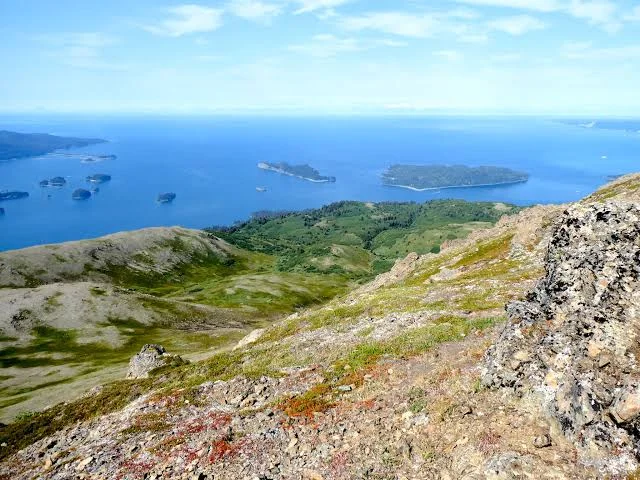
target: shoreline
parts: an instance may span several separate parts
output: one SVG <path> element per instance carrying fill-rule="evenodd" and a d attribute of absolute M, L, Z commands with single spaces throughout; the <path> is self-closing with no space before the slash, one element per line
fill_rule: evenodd
<path fill-rule="evenodd" d="M 292 177 L 302 179 L 310 182 L 317 183 L 334 183 L 327 180 L 318 180 L 305 177 L 284 171 L 284 170 L 271 167 L 265 164 L 260 163 L 257 168 L 267 171 L 271 171 Z"/>
<path fill-rule="evenodd" d="M 436 187 L 419 188 L 406 185 L 400 185 L 394 184 L 384 183 L 384 186 L 403 188 L 418 192 L 437 190 L 445 189 L 466 188 L 485 187 L 496 186 L 509 185 L 521 183 L 525 183 L 529 180 L 523 180 L 504 182 L 486 184 L 464 185 L 452 185 L 448 186 Z"/>

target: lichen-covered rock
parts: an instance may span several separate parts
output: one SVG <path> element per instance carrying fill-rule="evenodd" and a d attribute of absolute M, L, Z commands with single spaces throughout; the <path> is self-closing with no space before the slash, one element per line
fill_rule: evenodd
<path fill-rule="evenodd" d="M 133 379 L 142 378 L 147 378 L 151 371 L 164 366 L 169 365 L 177 366 L 186 363 L 180 356 L 169 354 L 165 350 L 161 345 L 151 344 L 145 344 L 140 352 L 132 357 L 129 364 L 129 368 L 127 378 Z"/>
<path fill-rule="evenodd" d="M 514 388 L 520 395 L 532 392 L 541 396 L 546 409 L 564 434 L 581 446 L 585 461 L 597 463 L 610 472 L 614 473 L 636 468 L 640 449 L 640 369 L 638 365 L 640 322 L 640 208 L 634 203 L 611 202 L 606 204 L 578 205 L 567 210 L 555 229 L 547 253 L 546 274 L 525 302 L 515 302 L 507 306 L 509 320 L 498 341 L 487 352 L 484 363 L 483 382 L 486 386 Z"/>

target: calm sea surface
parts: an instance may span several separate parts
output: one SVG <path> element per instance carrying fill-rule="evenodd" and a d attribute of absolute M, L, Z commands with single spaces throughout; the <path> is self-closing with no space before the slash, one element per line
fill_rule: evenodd
<path fill-rule="evenodd" d="M 178 225 L 197 227 L 234 223 L 259 210 L 294 210 L 316 207 L 338 200 L 384 201 L 424 201 L 443 198 L 501 201 L 522 205 L 576 201 L 606 182 L 606 176 L 640 170 L 640 134 L 581 128 L 544 119 L 500 118 L 398 118 L 326 117 L 318 118 L 106 116 L 102 117 L 59 116 L 0 117 L 0 129 L 108 139 L 109 143 L 73 150 L 93 154 L 116 154 L 118 159 L 87 165 L 72 157 L 49 156 L 0 162 L 0 189 L 29 191 L 28 199 L 0 202 L 7 214 L 0 216 L 0 250 L 92 237 L 141 227 Z M 380 174 L 393 163 L 424 164 L 432 163 L 504 166 L 528 172 L 532 178 L 524 185 L 417 192 L 380 185 Z M 316 184 L 257 169 L 259 161 L 309 163 L 325 175 L 337 176 L 336 184 Z M 96 173 L 111 174 L 113 181 L 99 186 L 100 192 L 88 201 L 78 202 L 71 199 L 73 189 L 87 186 L 85 176 Z M 56 176 L 68 177 L 68 185 L 60 189 L 38 187 L 38 181 Z M 160 192 L 176 192 L 177 198 L 172 205 L 158 205 L 155 200 Z M 258 186 L 268 188 L 266 194 L 255 191 Z"/>

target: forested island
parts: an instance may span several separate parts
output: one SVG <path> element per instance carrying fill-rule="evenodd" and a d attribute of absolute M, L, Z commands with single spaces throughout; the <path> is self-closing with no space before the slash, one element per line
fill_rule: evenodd
<path fill-rule="evenodd" d="M 317 183 L 332 183 L 336 181 L 336 178 L 332 176 L 323 176 L 315 169 L 308 164 L 300 165 L 291 165 L 285 162 L 276 163 L 262 162 L 258 164 L 258 168 L 271 171 Z"/>
<path fill-rule="evenodd" d="M 70 137 L 63 137 L 39 133 L 34 133 L 28 134 L 2 130 L 0 133 L 0 161 L 28 157 L 42 155 L 53 152 L 60 149 L 67 149 L 77 147 L 82 147 L 94 144 L 105 143 L 106 140 L 94 138 L 89 139 Z"/>
<path fill-rule="evenodd" d="M 382 175 L 384 185 L 406 188 L 418 191 L 434 189 L 503 185 L 526 182 L 530 176 L 526 173 L 515 171 L 508 168 L 488 166 L 472 167 L 461 165 L 407 165 L 397 164 L 392 166 Z"/>

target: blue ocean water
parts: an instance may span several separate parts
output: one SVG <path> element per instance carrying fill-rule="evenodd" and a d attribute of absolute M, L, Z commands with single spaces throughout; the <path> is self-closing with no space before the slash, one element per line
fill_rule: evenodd
<path fill-rule="evenodd" d="M 58 135 L 105 138 L 110 142 L 73 151 L 97 154 L 116 154 L 117 159 L 95 164 L 82 164 L 78 159 L 48 156 L 0 162 L 0 189 L 29 191 L 30 198 L 0 203 L 7 213 L 0 217 L 0 250 L 92 237 L 141 227 L 178 225 L 198 227 L 233 223 L 259 210 L 294 210 L 316 207 L 338 200 L 388 201 L 422 201 L 444 198 L 509 202 L 522 205 L 576 201 L 606 182 L 606 176 L 639 170 L 640 135 L 618 131 L 581 128 L 547 119 L 530 118 L 382 117 L 334 117 L 298 118 L 272 117 L 40 116 L 0 117 L 0 128 L 22 132 L 44 132 Z M 381 185 L 380 174 L 393 163 L 424 164 L 433 163 L 504 166 L 528 172 L 531 176 L 526 184 L 505 186 L 418 192 Z M 323 174 L 337 176 L 335 184 L 316 184 L 257 169 L 256 164 L 261 161 L 311 164 Z M 86 202 L 72 201 L 73 189 L 87 186 L 85 176 L 96 173 L 110 173 L 112 181 L 100 186 L 100 192 Z M 62 189 L 39 188 L 38 181 L 55 176 L 67 176 L 68 184 Z M 155 200 L 160 192 L 177 192 L 175 203 L 161 206 Z M 267 193 L 256 192 L 258 186 L 267 187 Z"/>

